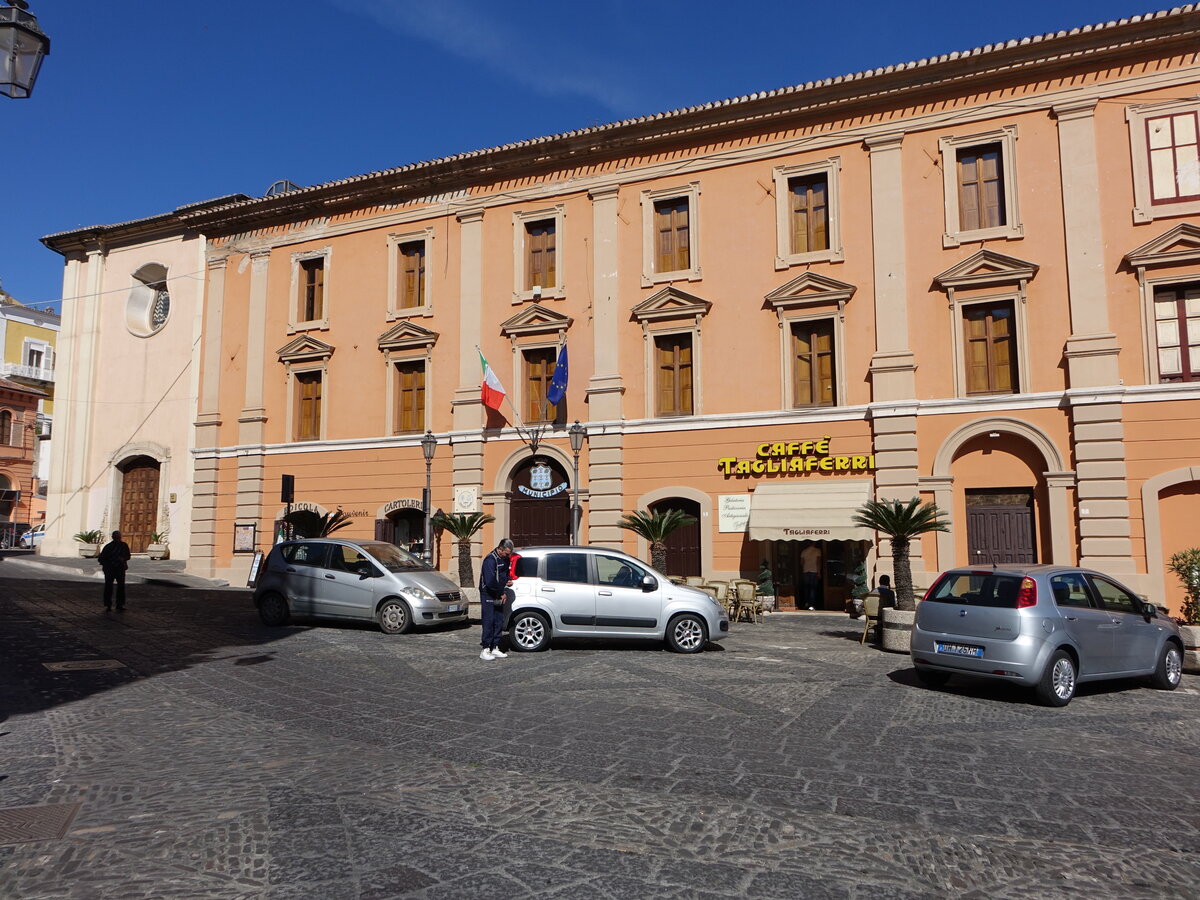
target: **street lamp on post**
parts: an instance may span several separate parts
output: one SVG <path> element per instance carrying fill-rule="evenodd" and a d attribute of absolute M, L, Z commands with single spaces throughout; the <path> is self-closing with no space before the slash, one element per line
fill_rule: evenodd
<path fill-rule="evenodd" d="M 580 520 L 579 497 L 579 457 L 586 435 L 586 429 L 577 419 L 568 430 L 569 439 L 574 458 L 573 466 L 574 470 L 573 493 L 571 528 L 572 545 L 579 545 L 579 524 Z"/>
<path fill-rule="evenodd" d="M 426 485 L 423 499 L 424 525 L 424 544 L 423 554 L 427 563 L 431 563 L 433 557 L 431 543 L 431 468 L 437 445 L 437 439 L 428 429 L 421 441 L 421 446 L 425 461 L 426 469 Z"/>
<path fill-rule="evenodd" d="M 0 8 L 0 94 L 13 98 L 28 98 L 32 92 L 43 58 L 49 54 L 51 40 L 39 29 L 36 17 L 27 11 L 28 3 L 23 0 L 6 0 L 10 5 Z"/>

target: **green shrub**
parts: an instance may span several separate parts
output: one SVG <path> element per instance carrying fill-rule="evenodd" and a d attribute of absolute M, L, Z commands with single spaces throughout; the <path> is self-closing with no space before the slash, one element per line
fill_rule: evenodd
<path fill-rule="evenodd" d="M 93 530 L 85 531 L 74 534 L 73 539 L 81 543 L 88 544 L 97 544 L 102 542 L 103 538 L 103 532 L 97 528 Z"/>
<path fill-rule="evenodd" d="M 1200 548 L 1189 548 L 1173 555 L 1168 564 L 1167 568 L 1178 577 L 1185 591 L 1185 599 L 1183 604 L 1181 618 L 1186 625 L 1200 625 Z"/>

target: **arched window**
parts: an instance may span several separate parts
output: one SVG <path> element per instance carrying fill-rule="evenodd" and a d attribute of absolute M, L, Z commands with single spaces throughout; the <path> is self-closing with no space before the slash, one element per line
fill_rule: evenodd
<path fill-rule="evenodd" d="M 13 413 L 7 410 L 0 410 L 0 443 L 12 445 L 18 444 Z"/>

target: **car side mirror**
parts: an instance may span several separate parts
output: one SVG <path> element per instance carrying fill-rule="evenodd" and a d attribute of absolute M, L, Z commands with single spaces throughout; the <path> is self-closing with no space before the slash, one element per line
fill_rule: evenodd
<path fill-rule="evenodd" d="M 1147 618 L 1153 618 L 1157 616 L 1157 608 L 1152 602 L 1144 601 L 1142 607 L 1143 615 Z"/>
<path fill-rule="evenodd" d="M 657 581 L 653 576 L 645 575 L 642 580 L 641 587 L 644 592 L 650 592 L 656 590 L 658 585 Z"/>

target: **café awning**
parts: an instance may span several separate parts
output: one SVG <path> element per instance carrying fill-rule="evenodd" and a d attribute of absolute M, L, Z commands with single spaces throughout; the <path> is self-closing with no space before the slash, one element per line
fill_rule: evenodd
<path fill-rule="evenodd" d="M 858 508 L 872 497 L 872 482 L 868 480 L 829 479 L 787 483 L 768 483 L 758 485 L 752 494 L 747 536 L 752 540 L 874 540 L 873 530 L 852 523 L 852 518 Z"/>

